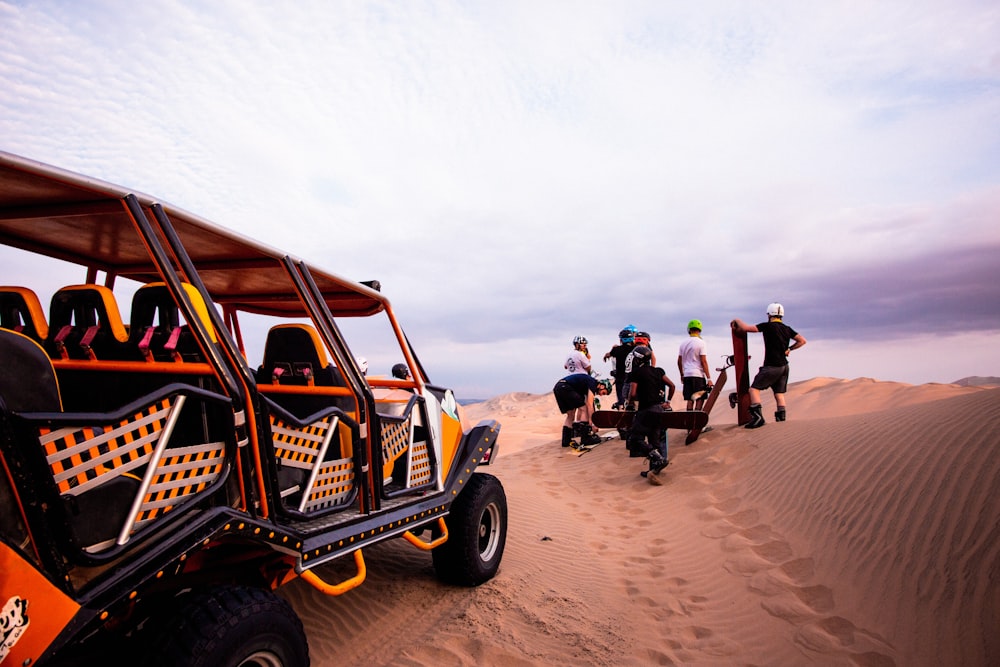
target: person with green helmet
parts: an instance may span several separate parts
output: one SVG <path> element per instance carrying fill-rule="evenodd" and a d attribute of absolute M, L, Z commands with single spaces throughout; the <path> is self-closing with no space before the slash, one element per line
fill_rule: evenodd
<path fill-rule="evenodd" d="M 689 336 L 680 346 L 677 362 L 682 380 L 682 390 L 687 410 L 702 410 L 705 400 L 713 385 L 711 378 L 707 356 L 707 343 L 701 338 L 702 328 L 702 322 L 697 319 L 691 319 L 687 326 Z"/>

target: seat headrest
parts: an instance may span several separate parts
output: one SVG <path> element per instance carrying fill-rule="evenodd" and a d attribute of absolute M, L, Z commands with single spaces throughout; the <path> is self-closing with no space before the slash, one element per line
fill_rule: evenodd
<path fill-rule="evenodd" d="M 77 326 L 100 326 L 118 342 L 123 343 L 129 339 L 122 320 L 115 296 L 109 288 L 100 285 L 89 284 L 63 287 L 52 296 L 49 323 L 50 329 L 56 330 L 71 323 Z"/>
<path fill-rule="evenodd" d="M 322 378 L 330 375 L 330 363 L 321 340 L 314 328 L 306 324 L 293 323 L 273 326 L 269 331 L 265 345 L 264 356 L 261 372 L 265 381 L 271 378 L 277 367 L 280 376 L 283 372 L 295 376 L 315 379 L 318 384 L 329 384 L 330 380 L 323 383 Z"/>
<path fill-rule="evenodd" d="M 142 336 L 142 330 L 152 325 L 159 312 L 159 325 L 168 331 L 180 325 L 180 316 L 178 307 L 164 282 L 153 282 L 142 286 L 133 297 L 130 324 L 132 337 Z M 216 332 L 208 313 L 208 308 L 200 292 L 190 282 L 181 284 L 196 313 L 208 332 L 213 343 L 217 342 Z"/>
<path fill-rule="evenodd" d="M 43 341 L 48 336 L 48 327 L 42 307 L 38 298 L 34 291 L 24 287 L 12 286 L 1 286 L 0 291 L 0 327 L 20 332 L 39 342 Z"/>

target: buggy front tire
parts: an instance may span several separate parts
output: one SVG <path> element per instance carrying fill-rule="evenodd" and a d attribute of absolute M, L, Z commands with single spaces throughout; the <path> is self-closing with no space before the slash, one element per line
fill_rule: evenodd
<path fill-rule="evenodd" d="M 301 621 L 287 602 L 268 590 L 235 586 L 213 589 L 191 595 L 181 603 L 170 619 L 163 618 L 147 659 L 141 664 L 183 667 L 309 667 L 308 644 Z"/>
<path fill-rule="evenodd" d="M 497 572 L 504 552 L 507 532 L 508 514 L 506 496 L 502 485 L 496 477 L 483 473 L 473 473 L 463 489 L 451 506 L 450 513 L 445 520 L 450 535 L 446 542 L 432 551 L 433 563 L 438 578 L 447 583 L 465 586 L 477 586 L 493 578 Z"/>

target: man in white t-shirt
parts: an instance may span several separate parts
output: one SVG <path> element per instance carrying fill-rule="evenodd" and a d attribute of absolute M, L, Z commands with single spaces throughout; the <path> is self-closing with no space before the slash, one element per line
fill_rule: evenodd
<path fill-rule="evenodd" d="M 707 345 L 701 337 L 702 325 L 701 320 L 693 319 L 688 324 L 689 337 L 681 344 L 677 362 L 682 378 L 683 396 L 687 403 L 687 410 L 701 410 L 713 384 L 711 379 L 707 356 Z"/>

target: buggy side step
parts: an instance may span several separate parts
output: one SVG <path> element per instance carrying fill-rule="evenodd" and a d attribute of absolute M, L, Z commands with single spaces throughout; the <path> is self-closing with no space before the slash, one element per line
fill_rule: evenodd
<path fill-rule="evenodd" d="M 421 550 L 429 551 L 434 549 L 444 543 L 448 540 L 448 530 L 444 518 L 438 517 L 438 525 L 442 534 L 439 537 L 428 542 L 420 539 L 410 531 L 403 532 L 402 537 Z"/>
<path fill-rule="evenodd" d="M 324 581 L 311 570 L 302 571 L 300 577 L 320 592 L 332 596 L 338 596 L 351 590 L 362 584 L 366 578 L 366 568 L 361 549 L 354 551 L 354 558 L 357 568 L 357 573 L 352 577 L 338 584 L 330 584 Z"/>

